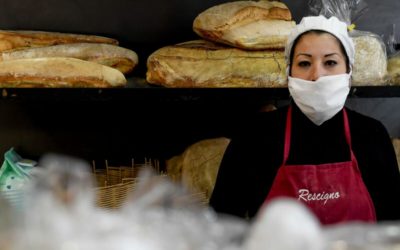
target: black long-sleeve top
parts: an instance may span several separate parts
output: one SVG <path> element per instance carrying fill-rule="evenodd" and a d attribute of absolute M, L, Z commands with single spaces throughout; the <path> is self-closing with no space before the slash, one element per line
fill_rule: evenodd
<path fill-rule="evenodd" d="M 271 187 L 278 169 L 283 161 L 284 134 L 287 110 L 287 106 L 277 110 L 259 114 L 248 122 L 247 126 L 243 127 L 231 138 L 231 142 L 227 148 L 219 170 L 216 183 L 209 203 L 217 212 L 252 218 L 264 201 Z M 400 203 L 396 200 L 400 198 L 400 175 L 393 146 L 387 130 L 380 121 L 351 110 L 347 109 L 353 150 L 359 166 L 363 180 L 370 194 L 374 204 L 378 220 L 400 220 Z M 345 139 L 342 110 L 331 119 L 318 126 L 311 122 L 293 103 L 292 134 L 290 153 L 287 164 L 317 164 L 346 161 L 350 161 L 350 151 Z"/>

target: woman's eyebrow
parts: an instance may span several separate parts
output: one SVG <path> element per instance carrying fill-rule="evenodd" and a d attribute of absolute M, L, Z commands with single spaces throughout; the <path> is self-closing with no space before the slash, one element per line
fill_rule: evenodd
<path fill-rule="evenodd" d="M 331 53 L 327 54 L 323 57 L 327 57 L 335 55 L 339 56 L 339 54 L 337 53 Z"/>
<path fill-rule="evenodd" d="M 296 56 L 296 57 L 301 56 L 313 57 L 312 56 L 311 54 L 303 53 L 298 53 Z"/>

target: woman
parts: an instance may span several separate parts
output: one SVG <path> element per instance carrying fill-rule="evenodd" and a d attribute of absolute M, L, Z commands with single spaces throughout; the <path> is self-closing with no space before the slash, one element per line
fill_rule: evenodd
<path fill-rule="evenodd" d="M 211 206 L 218 212 L 231 214 L 243 217 L 253 217 L 261 206 L 276 197 L 285 196 L 293 197 L 307 205 L 324 224 L 330 224 L 346 221 L 357 221 L 396 220 L 400 218 L 400 207 L 394 199 L 400 196 L 400 176 L 394 150 L 389 136 L 385 128 L 379 121 L 343 107 L 350 89 L 350 79 L 354 56 L 354 45 L 347 32 L 346 24 L 333 17 L 328 19 L 321 16 L 304 18 L 292 31 L 285 50 L 288 66 L 288 85 L 293 101 L 290 105 L 267 113 L 263 113 L 245 129 L 233 137 L 225 153 L 210 202 Z"/>

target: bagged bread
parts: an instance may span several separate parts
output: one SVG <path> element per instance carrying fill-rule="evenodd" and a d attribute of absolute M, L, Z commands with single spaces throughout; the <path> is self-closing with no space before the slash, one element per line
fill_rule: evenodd
<path fill-rule="evenodd" d="M 296 23 L 292 20 L 291 12 L 285 4 L 281 2 L 261 0 L 259 1 L 235 1 L 221 4 L 210 8 L 199 14 L 195 19 L 193 23 L 193 29 L 198 35 L 207 40 L 223 43 L 240 48 L 252 50 L 263 49 L 283 49 L 286 43 L 287 37 Z"/>
<path fill-rule="evenodd" d="M 24 30 L 0 30 L 0 52 L 3 51 L 19 49 L 23 48 L 36 47 L 46 46 L 59 44 L 74 43 L 80 43 L 84 42 L 91 43 L 102 43 L 113 44 L 117 45 L 118 41 L 114 39 L 106 37 L 101 36 L 78 34 L 55 32 L 36 31 Z"/>
<path fill-rule="evenodd" d="M 172 177 L 173 180 L 180 182 L 190 190 L 195 193 L 199 192 L 204 194 L 206 198 L 206 201 L 208 201 L 212 193 L 215 183 L 217 174 L 225 151 L 230 141 L 228 138 L 221 137 L 219 138 L 206 139 L 193 144 L 186 148 L 183 154 L 173 157 L 166 162 L 167 170 L 167 174 Z"/>
<path fill-rule="evenodd" d="M 18 59 L 24 59 L 46 57 L 70 57 L 98 63 L 115 68 L 125 74 L 131 72 L 138 63 L 138 56 L 134 51 L 112 44 L 88 43 L 74 43 L 70 44 L 63 44 L 50 46 L 29 48 L 9 51 L 0 52 L 0 61 L 6 61 Z"/>
<path fill-rule="evenodd" d="M 167 87 L 287 87 L 286 70 L 286 64 L 283 51 L 271 51 L 267 50 L 259 51 L 247 51 L 231 47 L 223 46 L 204 40 L 196 40 L 175 45 L 163 47 L 152 53 L 147 60 L 147 82 Z"/>
<path fill-rule="evenodd" d="M 124 86 L 127 80 L 121 72 L 113 68 L 96 63 L 73 58 L 35 58 L 33 59 L 19 59 L 8 61 L 4 61 L 0 62 L 0 87 L 12 88 L 21 87 L 33 88 L 36 87 L 92 87 L 100 88 Z"/>
<path fill-rule="evenodd" d="M 352 85 L 355 86 L 382 85 L 385 85 L 386 81 L 387 73 L 387 60 L 386 49 L 380 37 L 370 32 L 352 31 L 350 34 L 353 40 L 355 47 L 355 60 L 353 69 L 352 80 Z"/>
<path fill-rule="evenodd" d="M 355 58 L 352 75 L 352 86 L 386 85 L 387 65 L 387 60 L 386 47 L 382 40 L 378 35 L 368 31 L 354 30 L 355 25 L 354 24 L 357 19 L 365 13 L 368 8 L 368 4 L 362 0 L 337 0 L 333 1 L 325 0 L 310 0 L 308 3 L 311 15 L 322 15 L 328 18 L 334 16 L 347 24 L 350 31 L 349 34 L 353 41 L 355 46 Z"/>
<path fill-rule="evenodd" d="M 391 85 L 400 85 L 400 53 L 395 53 L 389 58 L 388 59 L 387 63 L 388 79 L 388 83 Z"/>

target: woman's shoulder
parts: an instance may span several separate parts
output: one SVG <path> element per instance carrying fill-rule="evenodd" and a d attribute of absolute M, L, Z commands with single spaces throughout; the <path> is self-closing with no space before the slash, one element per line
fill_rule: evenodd
<path fill-rule="evenodd" d="M 354 132 L 361 132 L 368 133 L 381 131 L 385 131 L 386 134 L 386 129 L 382 122 L 379 120 L 375 118 L 359 112 L 348 108 L 346 108 L 347 113 L 349 118 L 350 126 Z"/>
<path fill-rule="evenodd" d="M 285 106 L 273 110 L 256 112 L 242 120 L 241 124 L 237 124 L 235 133 L 236 137 L 248 138 L 252 138 L 257 137 L 262 140 L 262 137 L 266 137 L 270 138 L 284 129 L 286 119 L 287 107 Z"/>

